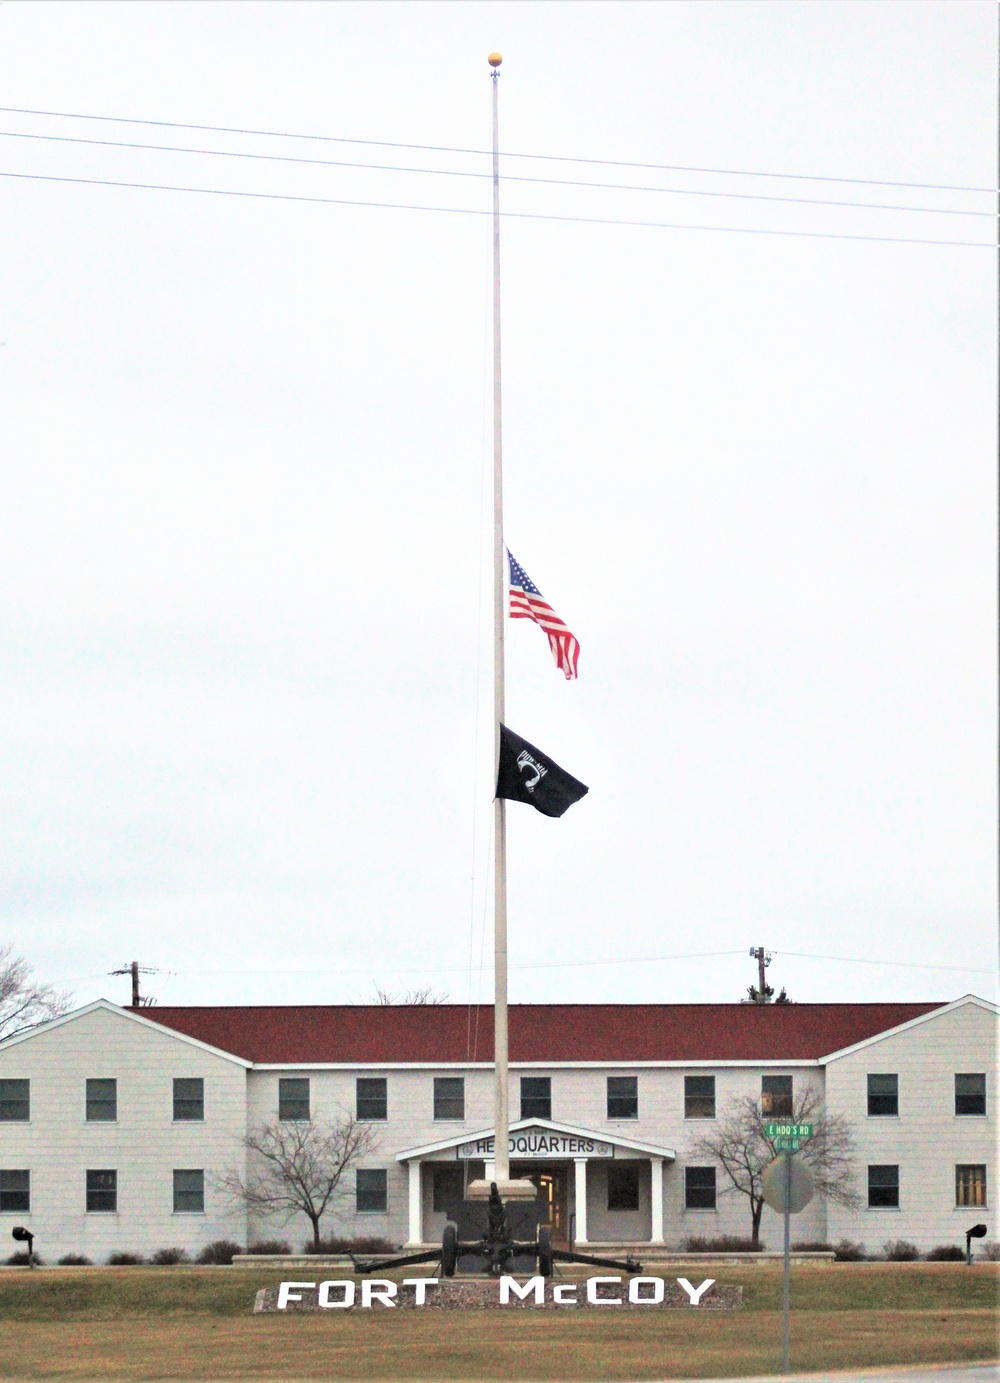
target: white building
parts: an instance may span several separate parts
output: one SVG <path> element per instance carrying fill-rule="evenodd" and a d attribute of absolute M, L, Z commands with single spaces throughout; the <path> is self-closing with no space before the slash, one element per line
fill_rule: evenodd
<path fill-rule="evenodd" d="M 461 1006 L 124 1009 L 102 1000 L 0 1043 L 0 1241 L 15 1224 L 30 1229 L 46 1262 L 72 1252 L 100 1262 L 116 1249 L 144 1254 L 169 1245 L 196 1252 L 213 1239 L 308 1238 L 307 1222 L 254 1222 L 217 1188 L 229 1168 L 246 1169 L 242 1139 L 249 1128 L 283 1118 L 323 1120 L 348 1111 L 377 1129 L 377 1148 L 351 1172 L 336 1210 L 324 1223 L 325 1234 L 379 1236 L 398 1244 L 439 1243 L 445 1212 L 468 1180 L 488 1172 L 492 1149 L 492 1010 Z M 628 1005 L 525 1005 L 510 1008 L 513 1174 L 533 1177 L 556 1241 L 681 1247 L 690 1236 L 749 1235 L 748 1201 L 727 1191 L 724 1171 L 691 1147 L 735 1096 L 749 1093 L 782 1118 L 807 1087 L 814 1088 L 828 1113 L 845 1115 L 854 1133 L 860 1208 L 848 1210 L 816 1199 L 792 1224 L 797 1241 L 861 1240 L 874 1252 L 888 1239 L 908 1239 L 922 1248 L 961 1241 L 969 1225 L 983 1221 L 997 1235 L 990 1197 L 996 1194 L 996 1007 L 971 995 L 950 1004 Z M 761 1236 L 772 1248 L 780 1245 L 780 1222 L 766 1209 Z"/>

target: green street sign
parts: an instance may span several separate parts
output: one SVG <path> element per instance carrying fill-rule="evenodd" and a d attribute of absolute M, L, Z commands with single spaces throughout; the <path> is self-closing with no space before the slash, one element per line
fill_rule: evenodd
<path fill-rule="evenodd" d="M 772 1140 L 777 1151 L 798 1152 L 800 1149 L 804 1140 L 787 1138 L 776 1137 Z"/>
<path fill-rule="evenodd" d="M 810 1123 L 771 1122 L 764 1125 L 767 1138 L 779 1140 L 796 1139 L 800 1142 L 812 1138 L 814 1131 L 814 1125 Z"/>

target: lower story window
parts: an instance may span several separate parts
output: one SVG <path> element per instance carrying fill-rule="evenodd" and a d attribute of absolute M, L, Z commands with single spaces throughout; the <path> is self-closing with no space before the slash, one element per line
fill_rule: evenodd
<path fill-rule="evenodd" d="M 716 1209 L 716 1167 L 707 1167 L 687 1166 L 685 1170 L 685 1209 Z"/>
<path fill-rule="evenodd" d="M 625 1164 L 618 1166 L 608 1166 L 608 1190 L 607 1207 L 609 1211 L 634 1211 L 639 1209 L 639 1169 L 637 1164 Z"/>
<path fill-rule="evenodd" d="M 173 1213 L 204 1213 L 205 1207 L 204 1182 L 204 1171 L 200 1169 L 182 1169 L 173 1171 Z"/>
<path fill-rule="evenodd" d="M 30 1172 L 26 1170 L 0 1170 L 0 1212 L 16 1212 L 25 1213 L 30 1212 Z"/>
<path fill-rule="evenodd" d="M 868 1165 L 868 1208 L 898 1208 L 900 1203 L 899 1198 L 899 1165 Z"/>
<path fill-rule="evenodd" d="M 117 1213 L 117 1170 L 86 1170 L 86 1209 L 88 1213 Z"/>
<path fill-rule="evenodd" d="M 455 1203 L 464 1200 L 464 1172 L 462 1167 L 433 1167 L 433 1211 L 438 1212 L 447 1212 Z"/>
<path fill-rule="evenodd" d="M 358 1212 L 385 1212 L 387 1208 L 387 1173 L 385 1169 L 358 1169 L 356 1175 L 356 1207 Z"/>
<path fill-rule="evenodd" d="M 985 1164 L 958 1164 L 956 1168 L 956 1207 L 986 1207 L 987 1203 L 986 1168 Z"/>

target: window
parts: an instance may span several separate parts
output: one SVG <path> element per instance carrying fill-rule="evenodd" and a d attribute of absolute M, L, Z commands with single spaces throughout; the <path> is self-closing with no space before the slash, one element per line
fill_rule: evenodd
<path fill-rule="evenodd" d="M 280 1078 L 278 1083 L 279 1089 L 279 1121 L 310 1121 L 310 1082 L 308 1078 Z"/>
<path fill-rule="evenodd" d="M 715 1119 L 715 1076 L 687 1076 L 684 1081 L 684 1119 Z"/>
<path fill-rule="evenodd" d="M 464 1169 L 459 1166 L 433 1167 L 433 1211 L 438 1212 L 446 1212 L 458 1202 L 464 1200 Z"/>
<path fill-rule="evenodd" d="M 0 1170 L 0 1213 L 9 1212 L 30 1212 L 30 1172 L 26 1170 Z"/>
<path fill-rule="evenodd" d="M 0 1084 L 0 1122 L 23 1122 L 30 1120 L 30 1081 L 26 1079 L 1 1079 Z"/>
<path fill-rule="evenodd" d="M 867 1112 L 869 1117 L 898 1117 L 898 1074 L 867 1074 Z"/>
<path fill-rule="evenodd" d="M 387 1120 L 387 1078 L 359 1078 L 356 1082 L 356 1115 L 359 1120 Z"/>
<path fill-rule="evenodd" d="M 117 1081 L 113 1079 L 86 1079 L 86 1121 L 113 1122 L 117 1120 Z"/>
<path fill-rule="evenodd" d="M 634 1211 L 639 1209 L 639 1169 L 637 1164 L 609 1165 L 607 1171 L 607 1207 L 609 1211 Z"/>
<path fill-rule="evenodd" d="M 433 1083 L 433 1116 L 435 1120 L 464 1120 L 464 1077 L 437 1077 Z"/>
<path fill-rule="evenodd" d="M 607 1119 L 638 1119 L 638 1077 L 629 1077 L 607 1077 Z"/>
<path fill-rule="evenodd" d="M 202 1121 L 204 1117 L 204 1080 L 200 1078 L 174 1078 L 173 1083 L 173 1121 Z M 308 1104 L 308 1089 L 306 1096 Z"/>
<path fill-rule="evenodd" d="M 86 1170 L 86 1209 L 88 1213 L 117 1213 L 117 1170 Z"/>
<path fill-rule="evenodd" d="M 204 1213 L 205 1208 L 204 1185 L 204 1171 L 191 1169 L 173 1170 L 173 1213 Z"/>
<path fill-rule="evenodd" d="M 551 1119 L 551 1077 L 522 1077 L 520 1085 L 520 1115 L 521 1119 L 532 1118 Z"/>
<path fill-rule="evenodd" d="M 358 1212 L 385 1212 L 387 1208 L 387 1172 L 383 1169 L 358 1169 L 356 1175 L 356 1207 Z"/>
<path fill-rule="evenodd" d="M 716 1209 L 716 1167 L 707 1167 L 687 1166 L 685 1170 L 685 1209 Z"/>
<path fill-rule="evenodd" d="M 955 1115 L 986 1115 L 986 1078 L 984 1073 L 955 1074 Z"/>
<path fill-rule="evenodd" d="M 986 1187 L 986 1166 L 982 1164 L 963 1165 L 956 1165 L 956 1207 L 972 1207 L 985 1208 L 987 1204 Z"/>
<path fill-rule="evenodd" d="M 899 1165 L 868 1165 L 868 1208 L 899 1208 Z"/>
<path fill-rule="evenodd" d="M 791 1118 L 793 1114 L 793 1077 L 783 1076 L 762 1076 L 761 1113 L 777 1118 Z"/>

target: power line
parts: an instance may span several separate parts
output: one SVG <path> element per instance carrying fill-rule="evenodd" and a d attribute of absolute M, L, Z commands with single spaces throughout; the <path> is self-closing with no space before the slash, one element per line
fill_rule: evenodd
<path fill-rule="evenodd" d="M 501 157 L 601 166 L 716 175 L 831 182 L 845 184 L 941 190 L 977 193 L 995 193 L 997 188 L 918 182 L 911 182 L 725 168 L 693 166 L 503 151 Z M 455 146 L 440 146 L 279 131 L 55 111 L 0 106 L 0 112 L 59 118 L 142 125 L 160 128 L 184 129 L 208 132 L 350 144 L 360 146 L 406 149 L 424 152 L 439 152 L 488 157 L 489 151 Z"/>
<path fill-rule="evenodd" d="M 482 217 L 490 214 L 487 209 L 447 207 L 214 188 L 158 184 L 145 182 L 20 173 L 0 170 L 0 176 L 13 179 L 82 185 L 188 193 L 283 202 L 431 212 Z M 989 243 L 939 239 L 773 229 L 663 222 L 539 213 L 505 211 L 500 214 L 506 219 L 514 219 L 638 228 L 745 234 L 789 238 L 815 238 L 829 240 L 963 247 L 993 249 Z"/>
<path fill-rule="evenodd" d="M 963 967 L 948 965 L 930 965 L 908 962 L 875 960 L 867 958 L 821 955 L 810 953 L 799 953 L 787 951 L 773 951 L 772 954 L 800 958 L 893 967 L 891 968 L 911 968 L 923 970 L 948 971 L 973 974 L 996 974 L 996 970 L 988 970 L 971 967 Z"/>
<path fill-rule="evenodd" d="M 424 168 L 340 160 L 317 159 L 294 156 L 152 144 L 130 141 L 102 140 L 28 132 L 0 130 L 0 137 L 82 145 L 93 147 L 154 151 L 333 168 L 488 180 L 493 175 L 488 171 Z M 546 178 L 504 174 L 501 181 L 547 186 L 605 190 L 615 190 L 672 195 L 760 201 L 807 206 L 825 206 L 955 216 L 994 218 L 995 212 L 962 209 L 884 204 L 816 198 L 787 197 L 775 195 L 588 181 L 576 179 Z"/>

